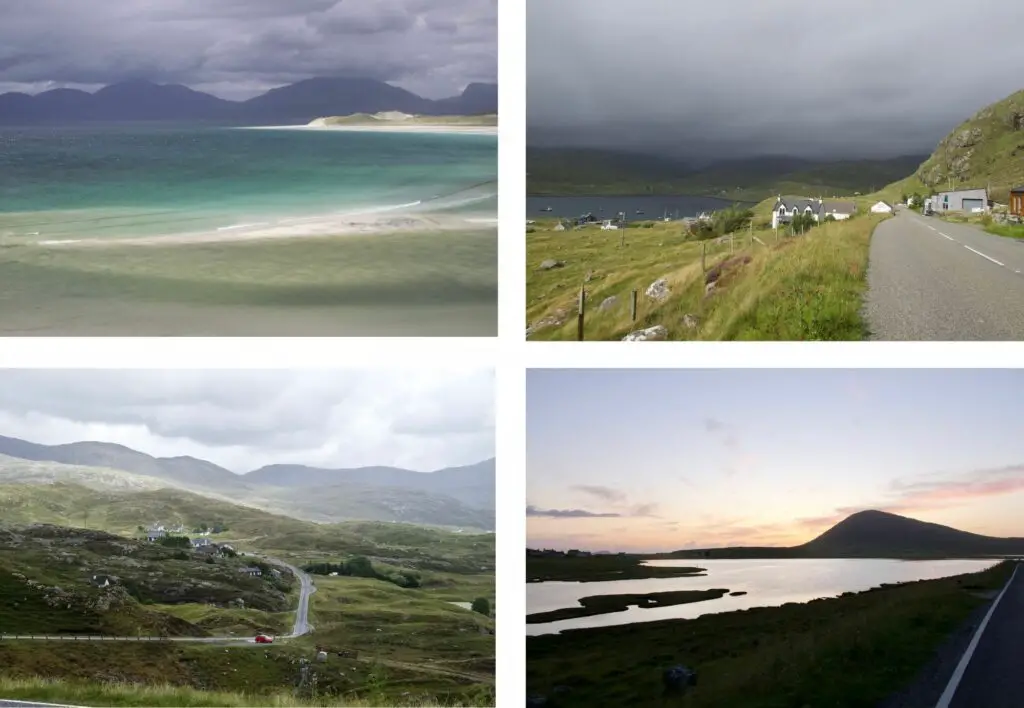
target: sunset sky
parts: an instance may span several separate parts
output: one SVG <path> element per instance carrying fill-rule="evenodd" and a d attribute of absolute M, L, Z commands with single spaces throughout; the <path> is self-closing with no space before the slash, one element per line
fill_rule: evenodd
<path fill-rule="evenodd" d="M 1024 537 L 1024 370 L 562 370 L 529 370 L 527 381 L 527 518 L 529 547 L 648 551 L 740 545 L 790 545 L 805 542 L 855 511 L 875 508 L 987 535 Z"/>

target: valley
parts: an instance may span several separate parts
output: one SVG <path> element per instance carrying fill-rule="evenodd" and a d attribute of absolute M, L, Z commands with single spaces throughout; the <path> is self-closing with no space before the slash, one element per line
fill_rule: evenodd
<path fill-rule="evenodd" d="M 59 702 L 117 701 L 117 705 L 177 705 L 187 693 L 189 705 L 483 705 L 494 703 L 494 534 L 482 529 L 493 524 L 493 508 L 476 508 L 445 494 L 401 489 L 402 480 L 443 487 L 447 482 L 415 479 L 430 474 L 393 469 L 385 483 L 374 486 L 366 479 L 383 479 L 384 472 L 337 471 L 367 501 L 365 518 L 358 518 L 355 502 L 341 514 L 325 500 L 303 507 L 303 499 L 317 496 L 316 481 L 294 486 L 289 503 L 297 516 L 271 511 L 273 490 L 289 488 L 285 471 L 268 469 L 256 476 L 260 483 L 244 483 L 245 477 L 191 458 L 160 459 L 104 443 L 84 443 L 55 451 L 6 438 L 3 450 L 36 458 L 5 456 L 0 461 L 0 672 L 4 697 Z M 450 473 L 479 480 L 477 491 L 452 482 L 450 491 L 468 498 L 485 498 L 487 465 Z M 456 605 L 486 598 L 487 615 Z M 350 568 L 351 574 L 317 574 L 322 564 Z M 257 633 L 274 638 L 268 645 L 253 642 Z M 431 525 L 408 523 L 405 518 L 430 518 Z"/>

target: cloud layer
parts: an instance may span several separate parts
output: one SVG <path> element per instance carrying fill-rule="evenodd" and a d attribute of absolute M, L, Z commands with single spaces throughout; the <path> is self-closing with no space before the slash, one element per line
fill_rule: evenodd
<path fill-rule="evenodd" d="M 675 0 L 561 0 L 527 3 L 527 101 L 531 143 L 595 144 L 607 148 L 640 148 L 700 157 L 740 157 L 758 154 L 841 157 L 877 157 L 929 153 L 945 134 L 984 106 L 1023 88 L 1017 67 L 1024 55 L 1018 27 L 1024 22 L 1024 5 L 981 0 L 968 7 L 952 0 L 934 0 L 926 5 L 868 0 L 827 4 L 810 0 L 737 0 L 715 3 L 686 3 Z M 985 31 L 969 31 L 974 22 L 984 22 Z"/>
<path fill-rule="evenodd" d="M 285 371 L 90 371 L 0 370 L 0 434 L 46 444 L 91 440 L 119 443 L 156 456 L 193 455 L 241 473 L 267 464 L 283 462 L 332 467 L 391 465 L 425 471 L 479 461 L 494 456 L 494 379 L 492 371 L 394 370 L 337 370 Z"/>
<path fill-rule="evenodd" d="M 434 99 L 456 94 L 472 81 L 494 82 L 497 75 L 497 0 L 181 0 L 122 0 L 115 2 L 76 0 L 36 0 L 5 4 L 0 29 L 0 92 L 14 90 L 33 92 L 61 86 L 90 88 L 136 77 L 164 83 L 180 83 L 227 98 L 245 98 L 273 87 L 316 76 L 356 76 L 387 81 Z"/>

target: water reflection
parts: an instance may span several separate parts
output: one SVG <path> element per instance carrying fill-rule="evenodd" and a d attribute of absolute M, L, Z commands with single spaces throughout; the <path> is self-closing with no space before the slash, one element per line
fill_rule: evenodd
<path fill-rule="evenodd" d="M 746 591 L 746 595 L 653 609 L 630 608 L 626 611 L 549 623 L 526 625 L 528 635 L 544 634 L 573 628 L 605 626 L 673 618 L 693 618 L 703 614 L 732 611 L 761 606 L 777 606 L 789 602 L 805 602 L 815 599 L 866 590 L 881 584 L 938 578 L 983 570 L 995 564 L 995 560 L 962 560 L 906 561 L 886 559 L 786 559 L 770 560 L 711 559 L 676 561 L 650 561 L 655 566 L 699 566 L 707 569 L 706 576 L 582 583 L 568 582 L 527 583 L 526 587 L 527 613 L 533 613 L 577 606 L 579 597 L 596 595 L 724 588 L 734 591 Z"/>

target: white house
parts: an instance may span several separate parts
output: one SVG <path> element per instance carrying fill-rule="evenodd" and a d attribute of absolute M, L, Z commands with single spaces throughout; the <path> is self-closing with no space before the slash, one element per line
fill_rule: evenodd
<path fill-rule="evenodd" d="M 620 227 L 611 220 L 605 220 L 600 228 L 603 230 L 616 230 Z"/>
<path fill-rule="evenodd" d="M 891 213 L 893 210 L 893 206 L 884 201 L 879 201 L 871 207 L 871 213 Z"/>
<path fill-rule="evenodd" d="M 789 223 L 798 215 L 812 215 L 814 222 L 820 222 L 827 217 L 830 216 L 836 220 L 845 220 L 856 214 L 856 203 L 817 199 L 795 196 L 784 196 L 780 195 L 773 209 L 772 216 L 772 228 L 777 228 L 782 224 Z"/>

